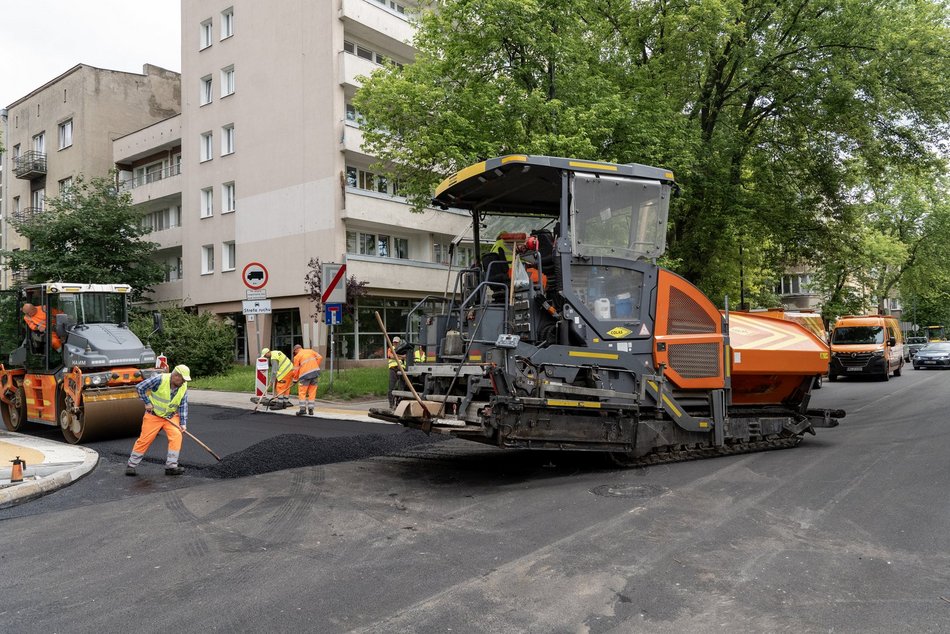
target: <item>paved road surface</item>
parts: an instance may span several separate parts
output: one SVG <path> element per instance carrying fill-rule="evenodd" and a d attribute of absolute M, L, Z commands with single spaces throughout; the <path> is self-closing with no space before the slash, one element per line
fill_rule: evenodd
<path fill-rule="evenodd" d="M 822 431 L 795 449 L 632 470 L 616 470 L 589 456 L 502 451 L 456 441 L 425 446 L 399 455 L 271 473 L 242 479 L 196 481 L 195 485 L 1 521 L 0 621 L 8 631 L 121 631 L 588 632 L 779 631 L 802 632 L 943 632 L 950 622 L 950 506 L 948 502 L 950 373 L 910 372 L 889 382 L 842 381 L 818 391 L 812 404 L 850 410 L 841 427 Z"/>

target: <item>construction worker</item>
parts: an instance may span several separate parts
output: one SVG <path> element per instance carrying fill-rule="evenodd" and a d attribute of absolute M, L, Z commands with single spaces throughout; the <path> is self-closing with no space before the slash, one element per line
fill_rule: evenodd
<path fill-rule="evenodd" d="M 394 350 L 401 342 L 401 338 L 397 336 L 392 338 L 392 347 L 387 349 L 387 366 L 389 370 L 388 398 L 391 409 L 395 407 L 395 398 L 393 394 L 394 389 L 401 383 L 401 376 L 400 369 L 405 367 L 405 356 L 394 352 Z"/>
<path fill-rule="evenodd" d="M 426 361 L 426 352 L 420 345 L 414 348 L 413 359 L 414 363 L 422 363 Z"/>
<path fill-rule="evenodd" d="M 504 232 L 500 232 L 497 236 L 496 240 L 493 244 L 489 251 L 491 253 L 496 253 L 504 257 L 510 265 L 513 260 L 513 253 L 511 248 L 503 237 L 507 236 Z"/>
<path fill-rule="evenodd" d="M 35 336 L 39 342 L 45 334 L 47 327 L 47 315 L 43 308 L 30 303 L 26 303 L 22 306 L 23 318 L 29 329 Z M 51 337 L 51 343 L 54 349 L 58 351 L 61 347 L 61 341 L 54 330 Z"/>
<path fill-rule="evenodd" d="M 272 363 L 274 368 L 276 381 L 275 390 L 278 403 L 286 408 L 290 406 L 289 396 L 293 380 L 293 363 L 285 354 L 278 350 L 270 350 L 268 347 L 261 350 L 261 356 L 269 359 Z"/>
<path fill-rule="evenodd" d="M 298 384 L 299 409 L 296 413 L 297 417 L 305 414 L 314 415 L 314 403 L 317 393 L 320 368 L 323 358 L 319 353 L 309 348 L 305 349 L 299 343 L 293 347 L 293 381 Z"/>
<path fill-rule="evenodd" d="M 191 380 L 189 367 L 182 365 L 176 365 L 171 373 L 158 374 L 136 385 L 139 396 L 145 403 L 145 413 L 143 418 L 141 434 L 134 445 L 126 467 L 125 476 L 136 476 L 136 468 L 160 431 L 164 431 L 168 441 L 168 448 L 165 469 L 165 474 L 171 476 L 181 475 L 185 471 L 178 463 L 182 440 L 182 433 L 187 427 L 188 410 L 187 391 L 187 382 Z"/>

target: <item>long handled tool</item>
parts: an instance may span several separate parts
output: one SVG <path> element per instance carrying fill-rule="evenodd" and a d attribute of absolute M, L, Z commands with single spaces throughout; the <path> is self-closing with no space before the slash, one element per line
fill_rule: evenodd
<path fill-rule="evenodd" d="M 396 351 L 378 311 L 375 311 L 375 317 L 382 332 L 388 349 L 391 353 L 393 358 L 397 360 L 397 367 L 406 385 L 420 406 L 422 411 L 422 416 L 424 420 L 423 430 L 427 433 L 431 430 L 431 422 L 429 412 L 425 404 L 415 389 L 406 373 L 402 363 L 399 363 Z"/>
<path fill-rule="evenodd" d="M 178 428 L 182 433 L 186 435 L 193 440 L 212 455 L 216 460 L 220 462 L 221 458 L 207 445 L 200 440 L 192 434 L 186 430 L 181 428 L 181 427 L 170 420 L 168 421 Z"/>

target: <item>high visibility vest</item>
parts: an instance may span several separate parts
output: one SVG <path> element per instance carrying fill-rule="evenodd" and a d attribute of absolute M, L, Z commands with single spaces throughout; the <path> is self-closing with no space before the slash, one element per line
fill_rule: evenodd
<path fill-rule="evenodd" d="M 387 349 L 387 359 L 388 357 L 387 368 L 392 369 L 398 367 L 405 367 L 404 362 L 394 356 L 392 349 Z"/>
<path fill-rule="evenodd" d="M 182 400 L 187 390 L 187 383 L 183 383 L 177 390 L 173 397 L 171 393 L 171 374 L 163 374 L 158 388 L 152 391 L 149 398 L 153 407 L 153 413 L 157 416 L 165 418 L 177 412 Z"/>
<path fill-rule="evenodd" d="M 414 358 L 413 356 L 414 361 L 418 363 L 426 361 L 426 355 L 425 351 L 421 348 L 417 347 L 414 351 Z"/>
<path fill-rule="evenodd" d="M 289 358 L 283 353 L 277 350 L 271 351 L 271 360 L 276 364 L 276 378 L 280 380 L 284 379 L 289 373 L 293 371 L 293 364 Z"/>
<path fill-rule="evenodd" d="M 304 376 L 320 369 L 320 365 L 323 359 L 322 355 L 311 349 L 302 349 L 294 356 L 294 378 L 299 379 L 299 377 Z"/>
<path fill-rule="evenodd" d="M 510 264 L 513 260 L 513 254 L 511 248 L 507 246 L 505 241 L 501 239 L 497 239 L 490 249 L 490 253 L 498 253 L 505 256 L 504 257 Z"/>
<path fill-rule="evenodd" d="M 46 328 L 46 321 L 47 317 L 45 311 L 40 307 L 36 305 L 34 314 L 32 316 L 24 315 L 24 320 L 30 329 L 34 331 L 38 331 Z"/>

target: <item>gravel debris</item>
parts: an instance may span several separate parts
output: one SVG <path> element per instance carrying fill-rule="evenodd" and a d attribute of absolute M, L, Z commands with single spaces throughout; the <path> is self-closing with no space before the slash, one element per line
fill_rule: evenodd
<path fill-rule="evenodd" d="M 300 434 L 283 434 L 264 440 L 241 451 L 225 456 L 222 461 L 202 469 L 202 476 L 214 478 L 235 478 L 300 467 L 328 464 L 385 455 L 401 451 L 414 446 L 444 441 L 445 437 L 434 437 L 417 430 L 406 430 L 399 434 L 376 434 L 330 438 L 321 438 Z"/>

